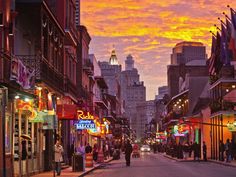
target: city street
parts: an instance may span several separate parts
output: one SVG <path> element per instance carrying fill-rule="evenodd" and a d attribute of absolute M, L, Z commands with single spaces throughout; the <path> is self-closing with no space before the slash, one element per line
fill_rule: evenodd
<path fill-rule="evenodd" d="M 221 176 L 230 177 L 234 177 L 236 169 L 232 167 L 225 166 L 209 162 L 177 162 L 174 160 L 168 159 L 159 154 L 145 153 L 147 154 L 142 154 L 141 158 L 131 159 L 131 167 L 126 167 L 125 163 L 124 156 L 119 160 L 113 161 L 102 169 L 96 170 L 88 175 L 86 176 L 90 177 L 145 177 L 184 177 L 182 176 L 191 177 L 223 177 Z"/>

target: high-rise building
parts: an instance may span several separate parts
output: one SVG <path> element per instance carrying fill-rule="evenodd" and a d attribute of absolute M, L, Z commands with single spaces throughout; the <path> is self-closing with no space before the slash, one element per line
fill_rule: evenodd
<path fill-rule="evenodd" d="M 134 61 L 132 55 L 128 55 L 126 60 L 125 63 L 125 68 L 126 72 L 128 70 L 133 70 L 134 68 Z"/>
<path fill-rule="evenodd" d="M 119 76 L 121 72 L 122 66 L 118 64 L 118 60 L 116 55 L 115 50 L 113 50 L 110 57 L 109 62 L 104 61 L 102 62 L 98 62 L 101 69 L 102 75 L 105 79 L 107 84 L 109 87 L 108 93 L 111 95 L 116 96 L 118 95 L 120 91 L 119 90 L 120 85 L 119 80 Z"/>
<path fill-rule="evenodd" d="M 144 82 L 141 82 L 139 76 L 138 71 L 134 66 L 134 61 L 132 56 L 128 55 L 126 60 L 125 63 L 125 70 L 121 72 L 121 78 L 120 76 L 121 84 L 121 96 L 123 101 L 123 105 L 125 110 L 125 114 L 127 118 L 128 118 L 130 122 L 130 126 L 136 133 L 136 138 L 139 139 L 144 135 L 145 130 L 145 126 L 140 126 L 145 122 L 147 122 L 146 117 L 146 107 L 145 103 L 146 99 L 146 89 L 144 85 Z"/>
<path fill-rule="evenodd" d="M 173 52 L 171 55 L 171 65 L 175 65 L 184 64 L 189 62 L 193 60 L 206 60 L 206 48 L 202 43 L 198 42 L 192 42 L 182 41 L 184 42 L 177 43 L 175 47 L 173 48 Z"/>
<path fill-rule="evenodd" d="M 114 97 L 116 97 L 116 115 L 119 116 L 121 115 L 122 106 L 121 95 L 120 80 L 120 76 L 121 70 L 122 68 L 120 64 L 118 64 L 118 60 L 116 55 L 115 50 L 113 50 L 110 57 L 109 62 L 104 61 L 102 62 L 99 61 L 98 63 L 101 69 L 101 74 L 102 76 L 105 80 L 108 86 L 108 94 Z"/>
<path fill-rule="evenodd" d="M 168 86 L 160 86 L 162 87 L 158 87 L 158 95 L 155 96 L 155 99 L 158 100 L 163 99 L 163 98 L 167 93 L 168 95 Z"/>

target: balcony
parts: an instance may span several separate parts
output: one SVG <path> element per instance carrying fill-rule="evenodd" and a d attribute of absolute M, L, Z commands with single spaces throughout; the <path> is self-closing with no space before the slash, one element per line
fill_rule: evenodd
<path fill-rule="evenodd" d="M 90 59 L 84 59 L 84 62 L 83 69 L 88 75 L 89 76 L 93 76 L 93 64 Z"/>
<path fill-rule="evenodd" d="M 231 102 L 225 101 L 219 102 L 221 101 L 213 101 L 210 106 L 211 108 L 211 114 L 215 114 L 215 113 L 223 111 L 227 111 L 231 112 L 234 111 L 236 104 L 236 102 Z"/>
<path fill-rule="evenodd" d="M 90 99 L 90 95 L 89 91 L 85 89 L 81 84 L 79 87 L 79 93 L 78 94 L 79 98 L 81 98 L 85 100 L 89 100 Z"/>
<path fill-rule="evenodd" d="M 9 83 L 10 79 L 11 63 L 11 54 L 9 52 L 5 51 L 0 51 L 0 82 L 3 83 Z"/>
<path fill-rule="evenodd" d="M 94 102 L 95 103 L 100 107 L 103 109 L 108 109 L 108 102 L 105 96 L 106 95 L 101 94 L 100 97 L 95 97 Z"/>
<path fill-rule="evenodd" d="M 76 99 L 77 99 L 78 95 L 78 91 L 76 85 L 73 83 L 72 82 L 67 76 L 65 79 L 64 85 L 65 87 L 64 86 L 64 91 L 72 96 Z"/>
<path fill-rule="evenodd" d="M 33 69 L 35 72 L 35 78 L 36 82 L 40 83 L 42 82 L 44 83 L 56 91 L 63 93 L 64 83 L 64 75 L 57 70 L 56 69 L 55 67 L 48 63 L 48 61 L 44 58 L 39 56 L 31 55 L 18 55 L 17 58 L 21 60 L 28 69 L 32 71 Z"/>

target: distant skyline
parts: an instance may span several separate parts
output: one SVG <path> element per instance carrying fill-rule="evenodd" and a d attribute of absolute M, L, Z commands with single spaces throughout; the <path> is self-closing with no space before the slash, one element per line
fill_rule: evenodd
<path fill-rule="evenodd" d="M 97 60 L 104 61 L 109 61 L 112 49 L 115 47 L 119 63 L 122 64 L 122 69 L 125 70 L 125 60 L 129 53 L 134 57 L 135 65 L 139 72 L 141 80 L 144 81 L 147 92 L 147 100 L 154 99 L 159 87 L 167 84 L 167 65 L 170 64 L 170 55 L 175 44 L 182 41 L 193 41 L 202 42 L 207 48 L 207 54 L 210 55 L 209 51 L 211 43 L 211 37 L 210 30 L 215 31 L 214 23 L 220 27 L 220 23 L 218 17 L 224 18 L 222 12 L 230 13 L 227 7 L 228 3 L 232 8 L 236 9 L 236 1 L 228 0 L 193 0 L 189 1 L 185 0 L 170 0 L 166 1 L 158 0 L 87 0 L 81 0 L 81 24 L 86 26 L 92 39 L 90 46 L 90 52 L 96 56 Z"/>

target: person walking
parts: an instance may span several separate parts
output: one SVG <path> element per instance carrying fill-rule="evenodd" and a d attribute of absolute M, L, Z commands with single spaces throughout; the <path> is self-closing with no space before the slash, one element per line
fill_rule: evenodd
<path fill-rule="evenodd" d="M 130 159 L 132 151 L 133 151 L 132 146 L 130 143 L 130 141 L 128 140 L 125 146 L 125 154 L 126 166 L 130 166 Z"/>
<path fill-rule="evenodd" d="M 200 158 L 199 153 L 200 155 L 200 149 L 198 144 L 197 143 L 196 141 L 193 145 L 194 157 L 194 161 L 196 161 L 200 162 Z"/>
<path fill-rule="evenodd" d="M 57 176 L 60 176 L 61 172 L 61 163 L 63 160 L 63 156 L 62 156 L 64 151 L 62 145 L 61 145 L 59 140 L 57 140 L 55 145 L 54 146 L 54 150 L 55 154 L 54 152 L 55 158 L 54 156 L 55 160 L 55 171 L 57 172 Z"/>
<path fill-rule="evenodd" d="M 189 157 L 191 158 L 192 157 L 193 145 L 192 141 L 191 140 L 189 147 Z"/>
<path fill-rule="evenodd" d="M 224 155 L 225 147 L 223 141 L 221 140 L 219 145 L 220 157 L 220 161 L 224 161 Z"/>
<path fill-rule="evenodd" d="M 207 147 L 205 143 L 205 141 L 203 141 L 203 155 L 204 161 L 207 161 Z"/>
<path fill-rule="evenodd" d="M 232 149 L 231 144 L 229 140 L 228 138 L 225 144 L 226 160 L 226 162 L 231 162 L 231 153 Z"/>
<path fill-rule="evenodd" d="M 77 149 L 77 153 L 83 157 L 83 171 L 85 171 L 85 148 L 82 143 L 83 142 L 79 143 L 79 145 Z"/>
<path fill-rule="evenodd" d="M 98 149 L 97 144 L 94 144 L 93 151 L 93 159 L 96 163 L 97 162 L 98 156 Z"/>
<path fill-rule="evenodd" d="M 92 152 L 92 148 L 88 142 L 87 145 L 85 148 L 85 153 L 87 154 Z"/>

